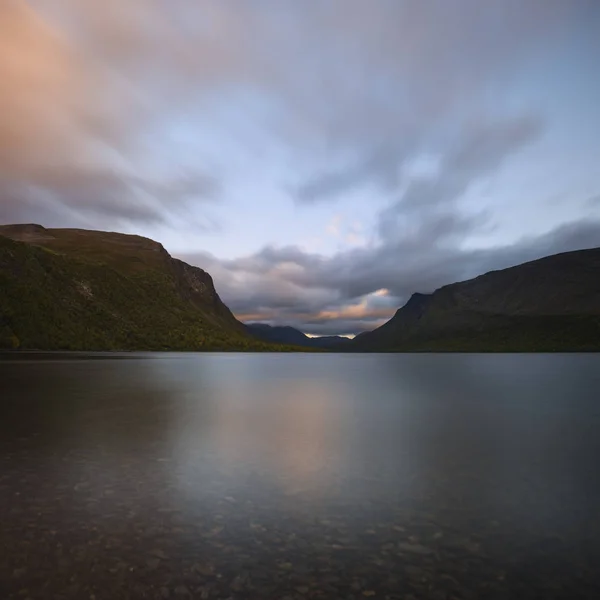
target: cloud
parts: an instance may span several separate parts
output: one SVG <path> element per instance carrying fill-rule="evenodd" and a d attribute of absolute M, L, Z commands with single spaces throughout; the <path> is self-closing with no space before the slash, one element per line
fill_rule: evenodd
<path fill-rule="evenodd" d="M 231 261 L 221 261 L 208 255 L 185 256 L 181 257 L 211 272 L 221 296 L 239 318 L 294 326 L 309 334 L 353 334 L 372 329 L 386 321 L 415 292 L 430 293 L 443 285 L 468 279 L 489 271 L 505 268 L 556 253 L 600 246 L 600 220 L 568 223 L 539 236 L 524 238 L 512 244 L 483 250 L 463 250 L 459 246 L 445 247 L 425 243 L 419 253 L 407 254 L 400 244 L 346 251 L 329 258 L 304 253 L 296 248 L 266 248 L 253 256 Z M 294 262 L 297 268 L 280 271 L 276 266 L 284 262 Z"/>
<path fill-rule="evenodd" d="M 52 225 L 58 215 L 69 216 L 72 223 L 110 226 L 118 223 L 159 224 L 170 222 L 175 224 L 187 218 L 186 209 L 190 203 L 209 202 L 215 198 L 219 188 L 219 183 L 206 175 L 195 173 L 170 180 L 161 180 L 140 177 L 136 174 L 85 167 L 42 168 L 24 182 L 4 180 L 4 184 L 0 183 L 0 218 L 26 222 L 43 220 L 45 224 Z M 169 210 L 165 212 L 165 205 L 169 205 Z M 197 227 L 203 224 L 196 222 Z"/>
<path fill-rule="evenodd" d="M 532 116 L 525 115 L 497 120 L 472 122 L 463 132 L 461 143 L 448 149 L 435 172 L 427 177 L 420 176 L 409 180 L 403 193 L 379 214 L 379 233 L 383 240 L 401 239 L 406 249 L 418 250 L 420 245 L 434 243 L 447 243 L 462 239 L 471 231 L 485 225 L 487 216 L 484 212 L 464 214 L 459 211 L 458 202 L 471 186 L 498 170 L 502 164 L 526 145 L 539 138 L 543 130 L 541 119 Z"/>
<path fill-rule="evenodd" d="M 376 11 L 371 4 L 352 0 L 345 5 L 344 17 L 334 26 L 321 15 L 319 21 L 331 26 L 330 42 L 338 51 L 325 51 L 308 80 L 304 79 L 303 110 L 312 106 L 311 121 L 314 125 L 317 155 L 317 161 L 333 166 L 313 170 L 293 188 L 292 192 L 300 203 L 315 203 L 339 197 L 358 186 L 377 187 L 391 193 L 402 183 L 401 170 L 416 155 L 461 143 L 463 131 L 472 129 L 468 121 L 479 116 L 498 118 L 503 107 L 498 90 L 512 81 L 526 65 L 540 40 L 560 39 L 561 32 L 577 19 L 583 7 L 551 1 L 507 2 L 497 5 L 464 0 L 450 4 L 442 2 L 378 2 Z M 482 164 L 486 159 L 485 138 L 473 140 L 480 145 Z M 320 105 L 328 101 L 332 114 Z M 339 60 L 339 53 L 345 53 L 345 61 Z"/>
<path fill-rule="evenodd" d="M 354 232 L 350 231 L 352 232 L 347 233 L 344 239 L 346 243 L 350 246 L 360 246 L 364 245 L 368 242 L 365 237 L 359 233 Z"/>
<path fill-rule="evenodd" d="M 193 166 L 198 176 L 206 175 L 197 154 L 172 141 L 168 123 L 173 119 L 186 124 L 201 139 L 203 125 L 210 126 L 223 101 L 254 94 L 261 101 L 243 106 L 243 118 L 263 129 L 270 144 L 285 147 L 304 180 L 294 185 L 299 201 L 314 202 L 370 181 L 395 191 L 401 165 L 434 141 L 435 132 L 483 109 L 490 94 L 523 62 L 540 39 L 548 40 L 570 25 L 583 7 L 555 0 L 510 1 L 482 5 L 475 0 L 418 2 L 339 0 L 328 2 L 293 2 L 289 0 L 180 0 L 168 4 L 160 0 L 55 0 L 41 1 L 4 0 L 0 6 L 0 180 L 21 192 L 24 204 L 29 202 L 27 186 L 48 169 L 82 170 L 79 181 L 92 167 L 102 173 L 124 170 L 140 178 L 152 177 L 155 162 L 177 168 L 180 161 Z M 115 218 L 157 218 L 154 208 L 144 209 L 136 192 L 131 194 L 132 209 L 115 210 Z M 65 207 L 50 200 L 39 210 L 72 216 L 78 205 L 89 213 L 83 184 L 78 202 Z M 242 137 L 234 123 L 226 125 L 246 153 L 254 153 L 256 140 Z M 179 203 L 177 194 L 166 196 L 155 208 L 164 214 Z M 5 204 L 3 214 L 20 214 L 21 208 Z M 228 162 L 215 147 L 212 159 Z M 109 213 L 109 201 L 99 211 Z"/>
<path fill-rule="evenodd" d="M 354 335 L 359 332 L 372 330 L 390 319 L 396 311 L 396 306 L 378 307 L 370 305 L 369 298 L 366 297 L 355 303 L 349 302 L 335 308 L 319 310 L 315 312 L 301 311 L 296 308 L 283 311 L 271 308 L 256 312 L 242 313 L 236 313 L 237 318 L 245 322 L 261 322 L 273 325 L 286 325 L 294 327 L 310 335 Z"/>
<path fill-rule="evenodd" d="M 179 3 L 179 9 L 167 10 L 163 2 L 138 0 L 97 2 L 90 0 L 54 0 L 40 5 L 19 0 L 5 0 L 0 7 L 0 188 L 0 212 L 6 220 L 42 217 L 65 223 L 85 221 L 92 214 L 109 224 L 130 221 L 142 224 L 168 220 L 190 201 L 203 201 L 207 196 L 214 197 L 217 182 L 189 157 L 182 176 L 182 165 L 167 156 L 174 148 L 164 149 L 165 139 L 147 139 L 159 133 L 161 122 L 198 100 L 199 94 L 189 93 L 204 83 L 215 82 L 244 67 L 240 61 L 245 53 L 233 51 L 234 42 L 224 45 L 215 29 L 197 37 L 196 28 L 185 25 L 185 11 L 190 10 L 191 23 L 209 23 L 230 33 L 238 28 L 243 13 L 221 9 L 217 3 L 207 3 L 201 12 L 188 2 Z"/>
<path fill-rule="evenodd" d="M 340 215 L 335 215 L 331 220 L 327 226 L 326 230 L 328 234 L 334 237 L 338 237 L 340 235 L 341 217 Z"/>

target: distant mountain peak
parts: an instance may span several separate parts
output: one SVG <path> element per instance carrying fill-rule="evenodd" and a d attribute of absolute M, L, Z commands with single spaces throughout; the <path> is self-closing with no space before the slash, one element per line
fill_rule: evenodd
<path fill-rule="evenodd" d="M 310 337 L 299 330 L 288 325 L 274 326 L 264 323 L 248 322 L 245 325 L 249 332 L 256 337 L 265 341 L 299 345 L 307 347 L 322 348 L 333 348 L 344 345 L 346 342 L 350 342 L 350 339 L 340 336 L 332 336 Z"/>

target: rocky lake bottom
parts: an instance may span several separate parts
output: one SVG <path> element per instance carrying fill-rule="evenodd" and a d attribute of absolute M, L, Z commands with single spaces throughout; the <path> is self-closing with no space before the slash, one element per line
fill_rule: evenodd
<path fill-rule="evenodd" d="M 600 355 L 324 355 L 142 354 L 93 360 L 94 356 L 3 357 L 0 361 L 0 597 L 75 599 L 354 599 L 372 598 L 412 600 L 600 598 L 600 437 Z"/>

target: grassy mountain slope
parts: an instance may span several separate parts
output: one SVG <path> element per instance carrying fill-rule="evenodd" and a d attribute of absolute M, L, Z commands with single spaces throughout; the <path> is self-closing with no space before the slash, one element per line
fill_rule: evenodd
<path fill-rule="evenodd" d="M 351 349 L 358 351 L 393 350 L 486 351 L 600 351 L 600 248 L 555 255 L 507 269 L 491 272 L 471 280 L 442 287 L 430 295 L 416 294 L 386 324 L 375 330 L 356 337 Z"/>
<path fill-rule="evenodd" d="M 35 225 L 0 226 L 0 347 L 60 350 L 273 350 L 291 349 L 263 343 L 247 335 L 245 328 L 222 302 L 216 292 L 210 275 L 201 269 L 172 258 L 159 243 L 141 237 L 114 233 L 67 229 L 48 229 Z"/>

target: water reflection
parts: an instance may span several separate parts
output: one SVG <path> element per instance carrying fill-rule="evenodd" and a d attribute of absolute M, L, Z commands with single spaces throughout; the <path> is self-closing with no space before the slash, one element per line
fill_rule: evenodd
<path fill-rule="evenodd" d="M 202 355 L 129 356 L 128 360 L 0 361 L 0 504 L 7 522 L 0 530 L 0 546 L 14 550 L 0 570 L 3 598 L 27 588 L 32 598 L 59 594 L 79 599 L 102 590 L 110 597 L 120 597 L 124 585 L 131 597 L 282 597 L 289 595 L 353 598 L 374 590 L 378 595 L 411 594 L 430 597 L 432 590 L 457 597 L 518 596 L 571 597 L 576 586 L 583 596 L 599 590 L 594 566 L 600 559 L 600 480 L 598 476 L 600 360 L 597 356 L 359 355 Z"/>
<path fill-rule="evenodd" d="M 267 463 L 268 469 L 283 485 L 297 488 L 318 487 L 324 466 L 336 461 L 336 432 L 339 425 L 340 415 L 336 408 L 336 392 L 333 386 L 326 386 L 307 381 L 291 381 L 284 385 L 277 383 L 262 387 L 249 398 L 241 389 L 237 395 L 225 397 L 231 401 L 220 402 L 214 423 L 215 446 L 220 458 L 230 465 L 251 464 L 258 465 Z M 240 400 L 246 404 L 240 407 Z"/>

